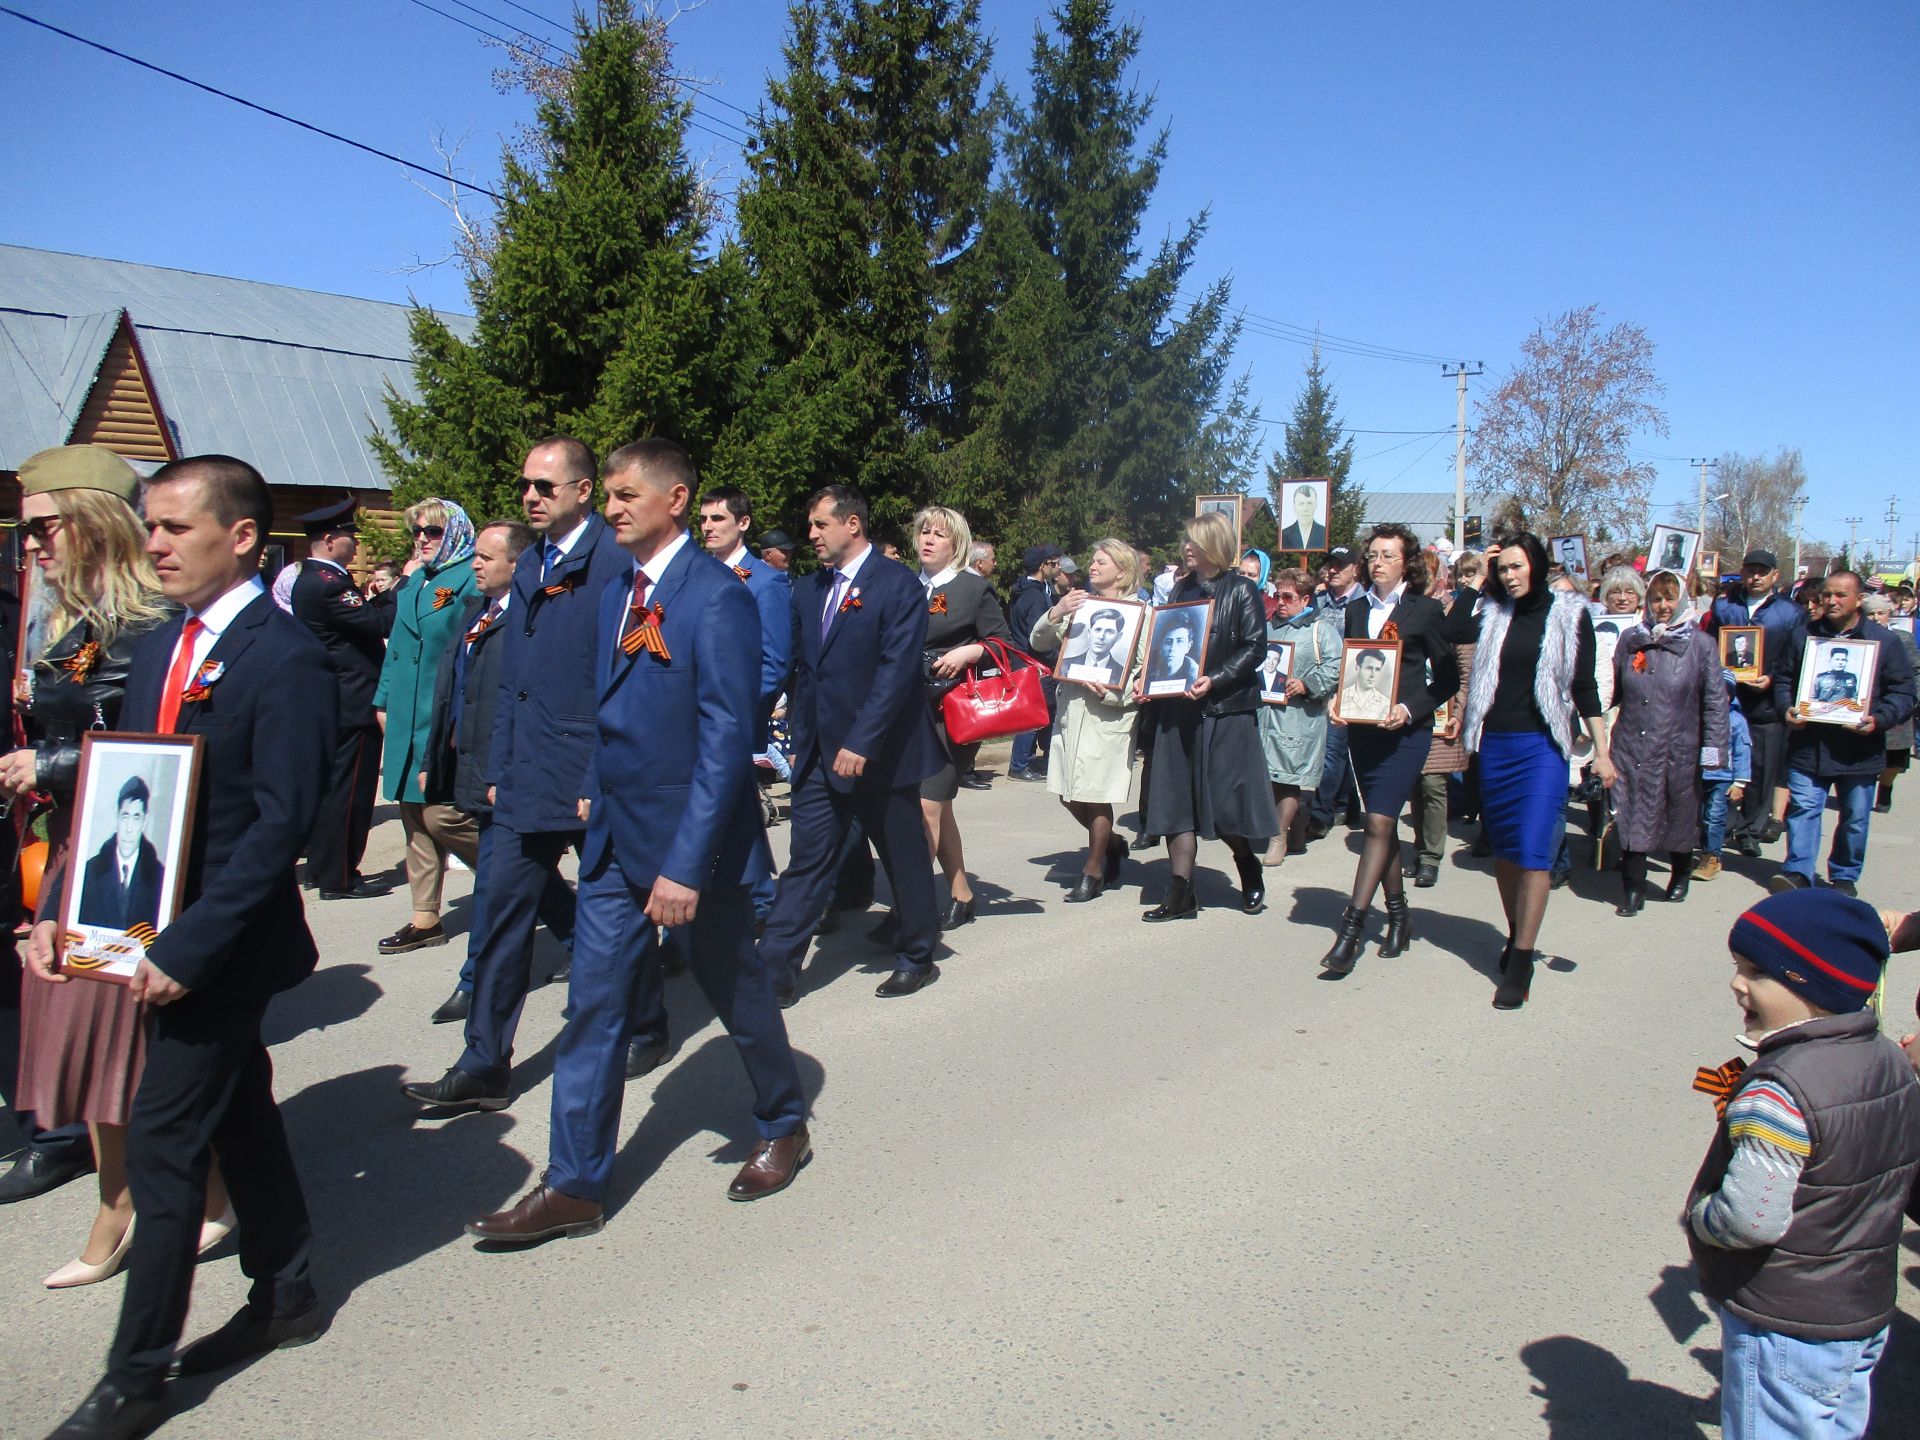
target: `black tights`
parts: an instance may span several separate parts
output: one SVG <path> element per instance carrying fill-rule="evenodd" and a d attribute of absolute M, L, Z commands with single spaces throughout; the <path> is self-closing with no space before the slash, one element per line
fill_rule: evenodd
<path fill-rule="evenodd" d="M 1191 881 L 1197 855 L 1197 833 L 1188 831 L 1166 836 L 1172 877 Z M 1238 861 L 1251 856 L 1251 848 L 1246 838 L 1228 835 L 1221 837 Z"/>
<path fill-rule="evenodd" d="M 1509 925 L 1509 939 L 1513 950 L 1535 951 L 1550 889 L 1550 871 L 1526 869 L 1512 862 L 1495 859 L 1496 882 Z"/>
<path fill-rule="evenodd" d="M 1114 818 L 1111 804 L 1066 801 L 1061 802 L 1089 833 L 1089 854 L 1082 873 L 1091 876 L 1102 875 L 1113 840 Z"/>
<path fill-rule="evenodd" d="M 1648 852 L 1622 851 L 1620 867 L 1625 883 L 1630 887 L 1644 889 L 1647 882 Z M 1675 875 L 1690 874 L 1693 867 L 1693 857 L 1691 852 L 1670 852 L 1668 859 Z"/>
<path fill-rule="evenodd" d="M 1383 888 L 1390 899 L 1404 896 L 1404 880 L 1400 872 L 1397 818 L 1368 812 L 1365 817 L 1365 838 L 1349 901 L 1354 909 L 1365 910 L 1370 906 L 1376 889 Z"/>

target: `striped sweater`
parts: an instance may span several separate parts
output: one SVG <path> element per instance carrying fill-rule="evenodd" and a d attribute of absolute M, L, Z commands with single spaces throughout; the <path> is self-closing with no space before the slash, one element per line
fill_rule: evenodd
<path fill-rule="evenodd" d="M 1700 1198 L 1689 1215 L 1694 1232 L 1704 1242 L 1725 1249 L 1750 1249 L 1773 1245 L 1784 1236 L 1792 1219 L 1794 1195 L 1811 1150 L 1808 1128 L 1799 1107 L 1784 1086 L 1765 1078 L 1745 1084 L 1730 1101 L 1726 1114 L 1727 1134 L 1735 1147 L 1720 1188 Z"/>

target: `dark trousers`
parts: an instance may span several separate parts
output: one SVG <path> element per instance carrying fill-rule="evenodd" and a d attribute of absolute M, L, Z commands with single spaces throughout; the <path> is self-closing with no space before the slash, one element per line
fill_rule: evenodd
<path fill-rule="evenodd" d="M 857 820 L 876 847 L 892 889 L 897 969 L 923 971 L 931 965 L 938 936 L 931 865 L 927 852 L 917 783 L 888 789 L 858 784 L 850 794 L 829 787 L 818 761 L 797 784 L 791 802 L 790 860 L 778 883 L 774 905 L 760 944 L 760 954 L 774 985 L 796 985 L 809 940 L 831 896 L 844 859 L 843 846 L 849 827 Z"/>
<path fill-rule="evenodd" d="M 1773 790 L 1785 786 L 1784 765 L 1788 727 L 1783 723 L 1750 723 L 1751 748 L 1750 779 L 1743 792 L 1735 832 L 1757 836 L 1772 818 Z"/>
<path fill-rule="evenodd" d="M 108 1376 L 138 1395 L 159 1390 L 187 1316 L 212 1149 L 224 1156 L 223 1173 L 237 1219 L 241 1269 L 253 1281 L 248 1306 L 260 1315 L 287 1316 L 315 1300 L 309 1269 L 312 1236 L 304 1198 L 271 1087 L 272 1065 L 259 1031 L 269 996 L 262 994 L 223 995 L 215 988 L 151 1010 L 147 1060 L 130 1119 L 126 1161 L 130 1191 L 138 1220 L 127 1264 L 128 1275 L 119 1324 L 109 1353 Z"/>
<path fill-rule="evenodd" d="M 344 727 L 339 731 L 329 787 L 307 848 L 306 881 L 326 890 L 350 890 L 356 883 L 372 820 L 379 767 L 380 733 L 377 726 Z"/>
<path fill-rule="evenodd" d="M 476 958 L 487 933 L 488 896 L 491 892 L 492 822 L 488 816 L 478 818 L 478 837 L 471 902 L 468 950 L 458 981 L 458 990 L 470 993 L 475 989 Z M 537 918 L 554 938 L 571 948 L 575 925 L 576 905 L 575 892 L 556 868 L 548 875 L 537 909 Z"/>
<path fill-rule="evenodd" d="M 662 974 L 658 928 L 643 914 L 649 890 L 629 883 L 611 856 L 600 872 L 581 882 L 578 926 L 567 1017 L 555 1058 L 547 1183 L 579 1199 L 603 1201 L 617 1146 L 627 1042 L 641 991 L 659 994 Z M 753 944 L 751 899 L 746 886 L 701 893 L 692 923 L 682 929 L 691 973 L 733 1039 L 755 1093 L 754 1116 L 761 1136 L 771 1139 L 792 1133 L 805 1121 L 806 1103 L 794 1058 L 768 973 Z"/>
<path fill-rule="evenodd" d="M 1329 828 L 1336 818 L 1355 806 L 1357 797 L 1354 778 L 1349 760 L 1347 731 L 1345 727 L 1329 725 L 1321 779 L 1312 800 L 1310 818 Z"/>

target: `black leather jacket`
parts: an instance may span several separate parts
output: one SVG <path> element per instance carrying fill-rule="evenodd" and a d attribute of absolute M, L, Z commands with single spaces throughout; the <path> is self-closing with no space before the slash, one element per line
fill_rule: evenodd
<path fill-rule="evenodd" d="M 1256 674 L 1265 650 L 1266 617 L 1257 584 L 1236 572 L 1223 572 L 1208 583 L 1191 573 L 1175 587 L 1169 603 L 1210 599 L 1213 603 L 1205 655 L 1205 673 L 1211 682 L 1210 692 L 1200 703 L 1202 714 L 1213 716 L 1255 712 L 1259 705 Z"/>
<path fill-rule="evenodd" d="M 83 674 L 71 664 L 87 645 L 94 643 L 92 626 L 82 620 L 49 646 L 33 667 L 33 697 L 24 719 L 30 743 L 36 754 L 37 788 L 52 794 L 63 808 L 72 803 L 77 777 L 82 736 L 90 729 L 116 728 L 132 655 L 150 626 L 123 627 L 110 647 L 98 648 Z"/>

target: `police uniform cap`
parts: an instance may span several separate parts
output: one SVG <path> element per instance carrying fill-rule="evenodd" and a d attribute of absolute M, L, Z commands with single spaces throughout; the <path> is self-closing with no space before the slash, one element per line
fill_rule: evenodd
<path fill-rule="evenodd" d="M 349 531 L 355 529 L 355 516 L 357 501 L 350 497 L 343 500 L 296 517 L 296 523 L 300 524 L 309 539 L 316 539 L 331 533 Z"/>
<path fill-rule="evenodd" d="M 23 494 L 30 495 L 65 490 L 95 490 L 113 494 L 131 506 L 137 499 L 140 480 L 138 474 L 127 461 L 103 445 L 80 444 L 43 450 L 22 461 L 17 471 Z"/>

